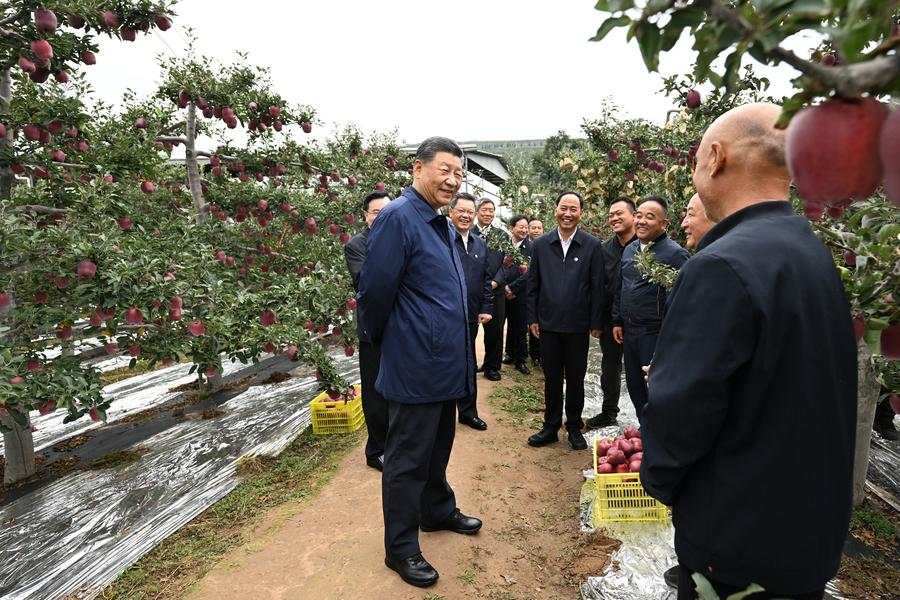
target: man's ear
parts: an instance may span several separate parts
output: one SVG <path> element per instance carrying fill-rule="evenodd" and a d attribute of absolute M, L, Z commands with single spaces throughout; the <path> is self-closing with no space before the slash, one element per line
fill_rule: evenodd
<path fill-rule="evenodd" d="M 710 146 L 710 152 L 712 155 L 710 162 L 710 171 L 709 173 L 710 179 L 718 174 L 725 168 L 726 160 L 725 148 L 719 141 L 713 141 Z"/>
<path fill-rule="evenodd" d="M 418 178 L 421 174 L 422 168 L 424 167 L 424 163 L 419 159 L 415 159 L 413 166 L 413 177 Z"/>

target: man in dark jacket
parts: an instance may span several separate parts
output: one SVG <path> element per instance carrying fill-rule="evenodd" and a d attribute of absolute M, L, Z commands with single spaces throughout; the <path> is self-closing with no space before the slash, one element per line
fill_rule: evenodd
<path fill-rule="evenodd" d="M 469 193 L 459 193 L 450 204 L 450 219 L 456 232 L 454 243 L 465 273 L 467 292 L 469 336 L 473 361 L 475 355 L 475 341 L 477 336 L 479 323 L 488 323 L 492 317 L 491 312 L 494 293 L 491 284 L 492 278 L 487 271 L 488 252 L 485 241 L 471 232 L 476 212 L 476 198 Z M 487 430 L 487 425 L 478 415 L 476 404 L 477 391 L 473 391 L 470 395 L 459 401 L 458 407 L 459 413 L 458 422 L 478 430 Z M 473 381 L 473 389 L 477 389 L 477 383 Z M 472 369 L 474 377 L 475 363 L 473 362 Z"/>
<path fill-rule="evenodd" d="M 379 370 L 380 348 L 367 339 L 362 329 L 358 327 L 359 349 L 358 357 L 362 392 L 362 402 L 368 436 L 365 450 L 366 464 L 382 472 L 383 466 L 384 443 L 388 424 L 387 403 L 374 386 Z M 345 258 L 355 291 L 359 292 L 359 275 L 365 260 L 369 231 L 377 216 L 390 200 L 390 195 L 382 191 L 375 191 L 368 194 L 363 201 L 363 212 L 367 227 L 344 245 Z"/>
<path fill-rule="evenodd" d="M 506 307 L 504 288 L 506 282 L 503 262 L 506 254 L 498 250 L 489 248 L 489 253 L 487 269 L 492 278 L 491 286 L 494 291 L 492 314 L 492 319 L 483 326 L 485 351 L 482 369 L 486 378 L 492 381 L 498 381 L 502 378 L 500 373 L 503 350 L 503 329 L 505 321 Z M 488 198 L 482 198 L 479 202 L 477 213 L 478 224 L 472 229 L 474 233 L 487 241 L 489 236 L 508 236 L 503 230 L 493 225 L 496 207 L 494 201 Z"/>
<path fill-rule="evenodd" d="M 529 355 L 532 360 L 532 364 L 537 367 L 542 366 L 540 351 L 540 340 L 533 335 L 529 330 L 528 337 Z M 533 242 L 544 234 L 544 227 L 543 222 L 540 218 L 534 217 L 529 220 L 528 226 L 529 236 L 529 242 Z"/>
<path fill-rule="evenodd" d="M 606 279 L 605 283 L 603 331 L 600 337 L 600 344 L 602 353 L 600 382 L 603 399 L 600 413 L 586 420 L 587 427 L 592 428 L 606 427 L 617 424 L 618 406 L 621 389 L 621 377 L 623 350 L 622 344 L 615 340 L 612 329 L 612 309 L 614 296 L 619 290 L 622 254 L 627 246 L 636 240 L 634 217 L 636 208 L 633 200 L 627 197 L 618 197 L 609 204 L 608 222 L 615 235 L 602 242 L 601 249 L 603 254 Z"/>
<path fill-rule="evenodd" d="M 647 401 L 647 386 L 642 368 L 651 363 L 665 312 L 667 291 L 662 287 L 644 278 L 634 264 L 635 256 L 652 243 L 651 251 L 659 263 L 679 270 L 689 257 L 688 251 L 666 236 L 665 230 L 668 224 L 666 202 L 662 198 L 651 196 L 643 200 L 635 213 L 636 240 L 627 246 L 622 255 L 619 293 L 615 296 L 612 313 L 613 333 L 616 342 L 623 344 L 624 364 L 628 390 L 639 421 Z"/>
<path fill-rule="evenodd" d="M 376 387 L 389 403 L 389 419 L 382 482 L 382 498 L 385 527 L 385 563 L 410 584 L 424 587 L 435 583 L 439 575 L 422 556 L 417 532 L 443 529 L 471 535 L 479 530 L 482 522 L 461 513 L 445 476 L 455 432 L 457 402 L 473 393 L 473 360 L 468 334 L 465 273 L 453 244 L 451 226 L 440 212 L 458 192 L 463 176 L 461 148 L 451 140 L 439 137 L 427 139 L 419 146 L 413 168 L 413 184 L 381 212 L 371 231 L 359 286 L 358 302 L 360 326 L 373 341 L 381 344 L 382 356 Z"/>
<path fill-rule="evenodd" d="M 768 598 L 821 599 L 826 583 L 837 571 L 850 519 L 856 411 L 857 359 L 848 301 L 831 256 L 814 234 L 807 220 L 794 214 L 790 204 L 790 179 L 784 159 L 784 131 L 773 128 L 781 108 L 771 104 L 751 104 L 726 112 L 705 132 L 698 151 L 694 182 L 711 220 L 717 223 L 700 241 L 697 254 L 683 267 L 674 286 L 649 377 L 650 396 L 642 421 L 644 457 L 641 468 L 642 483 L 651 495 L 673 507 L 676 552 L 680 562 L 679 598 L 694 598 L 691 572 L 704 574 L 722 598 L 755 582 L 765 588 Z"/>
<path fill-rule="evenodd" d="M 528 320 L 532 334 L 540 338 L 545 379 L 545 414 L 542 429 L 527 439 L 530 446 L 541 446 L 558 441 L 558 431 L 562 426 L 563 400 L 563 383 L 565 379 L 565 401 L 566 427 L 571 448 L 578 450 L 587 449 L 587 444 L 580 430 L 583 426 L 584 385 L 590 336 L 599 337 L 602 327 L 604 271 L 599 240 L 577 227 L 583 213 L 583 199 L 576 193 L 563 193 L 557 199 L 556 215 L 558 227 L 533 243 L 528 282 Z"/>
<path fill-rule="evenodd" d="M 529 334 L 527 319 L 527 270 L 523 272 L 520 264 L 516 261 L 512 261 L 505 269 L 506 284 L 504 289 L 505 293 L 507 318 L 506 348 L 511 362 L 518 371 L 526 375 L 530 372 L 526 364 L 528 353 L 527 339 Z M 515 215 L 510 219 L 509 224 L 513 244 L 526 259 L 531 255 L 531 243 L 528 239 L 528 220 L 524 215 Z"/>

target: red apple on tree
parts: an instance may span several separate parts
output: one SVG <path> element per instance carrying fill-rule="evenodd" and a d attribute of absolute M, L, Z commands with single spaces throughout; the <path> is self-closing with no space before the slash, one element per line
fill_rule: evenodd
<path fill-rule="evenodd" d="M 260 322 L 265 326 L 270 326 L 276 323 L 276 315 L 274 311 L 270 309 L 266 309 L 261 313 L 260 318 Z"/>
<path fill-rule="evenodd" d="M 204 324 L 200 321 L 192 321 L 187 324 L 187 328 L 191 335 L 197 337 L 205 335 L 205 328 Z"/>

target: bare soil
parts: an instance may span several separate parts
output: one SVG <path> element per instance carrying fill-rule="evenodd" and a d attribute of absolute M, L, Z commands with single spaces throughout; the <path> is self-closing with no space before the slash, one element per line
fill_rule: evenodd
<path fill-rule="evenodd" d="M 484 519 L 484 527 L 475 537 L 443 532 L 419 534 L 424 555 L 440 573 L 438 584 L 426 590 L 410 587 L 384 566 L 383 529 L 379 473 L 365 465 L 361 444 L 344 459 L 335 477 L 311 501 L 270 510 L 241 545 L 230 550 L 208 574 L 197 582 L 188 597 L 195 600 L 260 599 L 452 599 L 541 600 L 581 598 L 578 588 L 587 576 L 601 574 L 619 543 L 601 534 L 581 534 L 578 514 L 583 470 L 592 464 L 589 452 L 571 450 L 565 441 L 542 448 L 529 448 L 525 439 L 532 432 L 500 408 L 502 394 L 489 395 L 514 386 L 543 386 L 540 370 L 524 379 L 505 367 L 503 381 L 495 384 L 479 376 L 479 414 L 490 426 L 484 433 L 459 425 L 447 475 L 462 511 Z"/>

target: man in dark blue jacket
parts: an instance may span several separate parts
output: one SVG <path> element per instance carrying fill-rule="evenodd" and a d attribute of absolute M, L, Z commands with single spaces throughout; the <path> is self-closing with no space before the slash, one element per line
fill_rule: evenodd
<path fill-rule="evenodd" d="M 471 228 L 474 223 L 476 202 L 475 197 L 467 193 L 459 193 L 450 204 L 450 218 L 456 232 L 454 242 L 466 277 L 469 332 L 469 336 L 473 360 L 475 355 L 475 341 L 477 336 L 479 323 L 488 323 L 492 317 L 493 290 L 491 286 L 492 278 L 487 270 L 488 254 L 486 243 L 482 238 L 472 233 Z M 487 430 L 487 425 L 478 415 L 476 403 L 478 392 L 474 392 L 458 403 L 459 422 L 477 430 Z M 472 384 L 477 389 L 477 382 Z"/>
<path fill-rule="evenodd" d="M 689 257 L 689 253 L 677 243 L 667 237 L 665 231 L 668 224 L 667 213 L 667 203 L 662 198 L 651 196 L 641 201 L 635 214 L 636 240 L 626 247 L 622 256 L 619 292 L 614 298 L 612 315 L 613 333 L 616 342 L 623 344 L 624 365 L 628 390 L 639 421 L 647 401 L 647 386 L 642 368 L 651 363 L 665 312 L 667 292 L 663 287 L 644 279 L 634 264 L 635 255 L 652 243 L 650 250 L 658 262 L 679 270 Z"/>
<path fill-rule="evenodd" d="M 492 288 L 494 292 L 494 298 L 492 312 L 492 319 L 483 325 L 484 335 L 483 339 L 485 351 L 482 369 L 485 377 L 492 381 L 498 381 L 502 378 L 500 373 L 503 350 L 503 329 L 505 321 L 506 306 L 504 289 L 505 285 L 504 253 L 496 249 L 492 250 L 489 245 L 488 271 L 492 278 Z M 479 202 L 477 212 L 477 225 L 471 229 L 474 233 L 487 241 L 490 236 L 500 236 L 507 237 L 506 232 L 492 224 L 495 216 L 495 202 L 488 198 L 482 198 Z"/>
<path fill-rule="evenodd" d="M 389 403 L 389 419 L 382 480 L 382 497 L 385 526 L 386 565 L 397 572 L 408 584 L 425 587 L 437 582 L 438 574 L 422 555 L 417 531 L 449 530 L 470 535 L 479 531 L 482 521 L 462 514 L 445 476 L 455 433 L 457 402 L 473 393 L 473 360 L 468 333 L 465 273 L 453 244 L 451 226 L 439 209 L 448 205 L 458 191 L 463 177 L 462 150 L 449 138 L 429 138 L 419 146 L 413 168 L 413 184 L 381 212 L 370 233 L 365 264 L 361 272 L 358 302 L 360 326 L 375 343 L 381 343 L 382 357 L 376 387 Z"/>
<path fill-rule="evenodd" d="M 545 414 L 542 429 L 527 439 L 530 446 L 542 446 L 558 441 L 558 430 L 562 427 L 563 401 L 563 381 L 565 381 L 565 402 L 566 426 L 570 446 L 576 450 L 587 449 L 587 444 L 581 432 L 583 425 L 584 387 L 590 336 L 599 337 L 603 310 L 604 272 L 600 241 L 578 227 L 583 211 L 583 199 L 577 193 L 562 193 L 557 199 L 556 215 L 558 227 L 533 243 L 528 282 L 528 319 L 531 333 L 540 338 L 545 380 Z"/>
<path fill-rule="evenodd" d="M 511 362 L 519 372 L 527 375 L 530 371 L 526 364 L 528 353 L 527 290 L 527 273 L 517 261 L 512 261 L 505 269 L 505 290 L 507 321 L 506 350 Z M 531 243 L 528 239 L 528 219 L 523 215 L 515 215 L 510 219 L 509 224 L 513 244 L 526 259 L 531 255 Z"/>
<path fill-rule="evenodd" d="M 600 344 L 602 353 L 600 382 L 603 400 L 601 412 L 585 421 L 589 428 L 605 427 L 617 424 L 621 386 L 621 378 L 623 353 L 622 344 L 613 337 L 612 310 L 615 296 L 619 291 L 622 255 L 626 247 L 636 240 L 634 217 L 636 207 L 633 200 L 623 196 L 615 199 L 609 203 L 608 222 L 615 235 L 602 242 L 601 248 L 604 256 L 605 280 L 605 292 L 603 330 L 600 339 Z"/>
<path fill-rule="evenodd" d="M 833 259 L 804 218 L 794 214 L 790 202 L 790 179 L 784 158 L 784 131 L 773 128 L 781 108 L 771 104 L 752 104 L 733 109 L 715 121 L 702 138 L 693 179 L 710 219 L 717 223 L 700 241 L 697 254 L 686 263 L 675 282 L 649 376 L 650 397 L 643 416 L 641 481 L 649 493 L 673 508 L 676 552 L 680 562 L 679 598 L 694 598 L 691 572 L 702 573 L 722 598 L 755 582 L 767 590 L 765 598 L 822 599 L 825 585 L 838 569 L 850 519 L 857 394 L 857 355 L 848 302 Z"/>
<path fill-rule="evenodd" d="M 365 332 L 358 328 L 359 348 L 358 352 L 363 408 L 368 435 L 365 451 L 367 465 L 379 471 L 383 470 L 384 443 L 388 426 L 387 403 L 374 386 L 378 374 L 380 361 L 380 348 L 365 337 Z M 366 223 L 365 229 L 347 242 L 344 246 L 345 258 L 355 291 L 359 292 L 359 277 L 365 260 L 369 231 L 377 216 L 390 200 L 390 195 L 383 191 L 375 191 L 367 194 L 363 201 L 363 212 Z"/>

